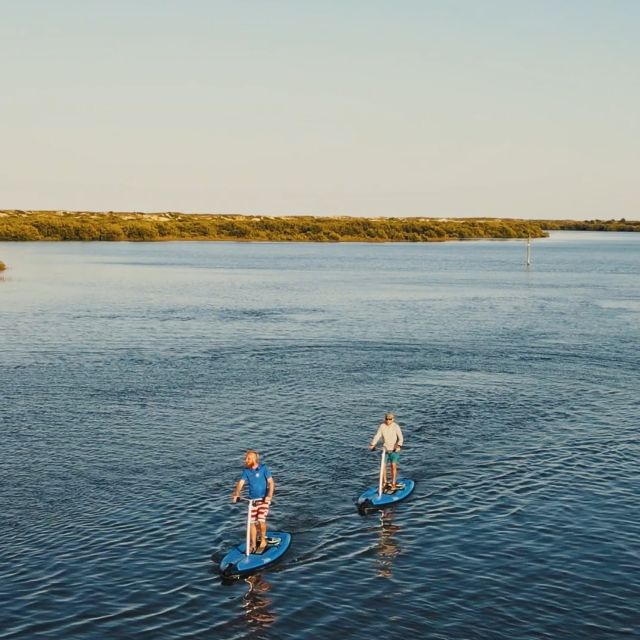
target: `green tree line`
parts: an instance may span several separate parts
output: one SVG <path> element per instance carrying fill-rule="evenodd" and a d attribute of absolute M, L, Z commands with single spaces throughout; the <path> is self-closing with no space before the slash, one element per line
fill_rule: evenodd
<path fill-rule="evenodd" d="M 348 217 L 212 215 L 169 213 L 148 214 L 140 213 L 112 213 L 35 211 L 0 211 L 0 241 L 137 241 L 196 240 L 330 242 L 425 242 L 490 238 L 494 239 L 540 237 L 547 235 L 540 221 L 481 218 L 454 219 L 416 218 L 362 218 Z"/>
<path fill-rule="evenodd" d="M 594 231 L 609 231 L 640 232 L 640 220 L 636 221 L 629 221 L 622 218 L 620 219 L 600 220 L 600 219 L 580 221 L 570 220 L 539 220 L 535 221 L 545 230 L 571 230 Z"/>

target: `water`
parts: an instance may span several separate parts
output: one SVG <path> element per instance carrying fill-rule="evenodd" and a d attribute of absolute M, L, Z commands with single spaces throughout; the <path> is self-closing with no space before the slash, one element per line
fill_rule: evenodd
<path fill-rule="evenodd" d="M 640 487 L 638 431 L 640 352 L 640 235 L 559 232 L 533 245 L 533 266 L 526 271 L 523 241 L 368 245 L 177 243 L 160 244 L 0 243 L 0 258 L 10 267 L 0 278 L 0 427 L 0 638 L 407 638 L 411 634 L 432 639 L 625 638 L 640 634 Z M 258 448 L 278 482 L 270 523 L 293 534 L 292 548 L 279 566 L 247 581 L 222 585 L 212 562 L 244 537 L 244 507 L 229 504 L 245 448 Z M 365 449 L 385 410 L 393 410 L 407 437 L 399 469 L 418 483 L 411 499 L 383 515 L 359 516 L 352 501 L 377 478 L 377 458 Z"/>

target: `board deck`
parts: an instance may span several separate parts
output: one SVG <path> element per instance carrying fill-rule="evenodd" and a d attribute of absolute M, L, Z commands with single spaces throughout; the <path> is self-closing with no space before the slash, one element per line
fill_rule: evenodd
<path fill-rule="evenodd" d="M 245 555 L 246 543 L 244 542 L 230 550 L 224 557 L 220 564 L 220 572 L 225 576 L 234 576 L 247 575 L 267 567 L 273 564 L 279 560 L 289 548 L 291 541 L 291 534 L 285 532 L 267 531 L 267 537 L 269 543 L 264 553 Z"/>
<path fill-rule="evenodd" d="M 399 478 L 396 483 L 402 486 L 393 492 L 384 492 L 378 497 L 378 485 L 366 489 L 359 497 L 357 501 L 358 511 L 364 512 L 387 507 L 397 503 L 408 497 L 413 491 L 415 487 L 415 481 L 405 478 Z"/>

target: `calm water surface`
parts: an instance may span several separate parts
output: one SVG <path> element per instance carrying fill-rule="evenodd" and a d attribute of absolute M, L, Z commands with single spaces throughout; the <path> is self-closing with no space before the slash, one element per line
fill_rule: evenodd
<path fill-rule="evenodd" d="M 0 258 L 10 267 L 0 278 L 0 638 L 344 638 L 521 639 L 625 638 L 640 635 L 640 486 L 638 430 L 640 354 L 640 234 L 560 233 L 534 243 L 532 268 L 525 270 L 523 241 L 380 245 L 184 243 L 0 243 Z M 222 585 L 213 564 L 244 535 L 244 508 L 230 505 L 229 495 L 248 447 L 256 447 L 273 470 L 278 486 L 270 523 L 293 534 L 292 549 L 278 567 L 248 580 Z M 385 410 L 393 410 L 407 437 L 400 470 L 417 481 L 413 498 L 382 515 L 359 517 L 352 501 L 377 477 L 377 459 L 365 448 Z"/>

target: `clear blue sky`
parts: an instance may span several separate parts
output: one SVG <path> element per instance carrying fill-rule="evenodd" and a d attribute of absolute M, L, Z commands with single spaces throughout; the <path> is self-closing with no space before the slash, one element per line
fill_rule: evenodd
<path fill-rule="evenodd" d="M 471 216 L 570 218 L 640 218 L 640 0 L 127 0 L 0 0 L 0 208 L 117 210 L 385 216 Z"/>

